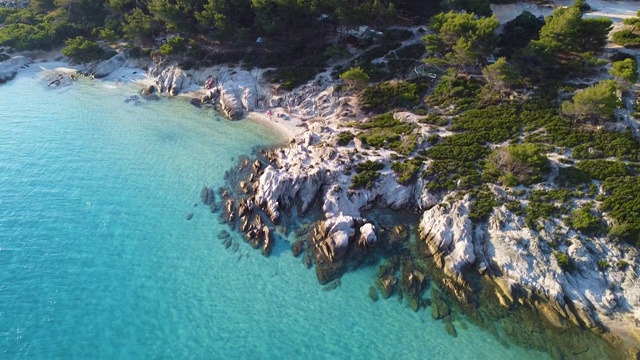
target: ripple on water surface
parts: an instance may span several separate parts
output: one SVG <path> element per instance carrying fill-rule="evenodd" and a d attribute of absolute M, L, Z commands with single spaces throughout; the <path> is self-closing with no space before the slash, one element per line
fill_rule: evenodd
<path fill-rule="evenodd" d="M 237 254 L 225 249 L 214 236 L 224 227 L 202 206 L 195 207 L 202 185 L 221 186 L 224 171 L 255 146 L 276 144 L 278 137 L 257 123 L 220 121 L 213 112 L 197 110 L 181 100 L 165 100 L 137 105 L 123 101 L 136 90 L 126 85 L 82 80 L 67 89 L 46 90 L 33 66 L 31 71 L 0 87 L 0 305 L 0 358 L 293 358 L 401 358 L 406 359 L 443 358 L 540 358 L 541 354 L 516 347 L 504 348 L 490 335 L 471 326 L 450 338 L 441 322 L 432 321 L 429 311 L 413 312 L 394 300 L 371 302 L 367 291 L 376 273 L 370 268 L 346 275 L 338 289 L 326 292 L 317 284 L 314 272 L 307 270 L 284 247 L 267 260 L 241 241 Z M 185 220 L 188 213 L 194 212 L 192 221 Z"/>

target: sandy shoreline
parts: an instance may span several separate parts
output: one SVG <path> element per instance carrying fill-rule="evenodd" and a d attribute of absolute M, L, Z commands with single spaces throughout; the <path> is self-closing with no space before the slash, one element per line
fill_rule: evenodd
<path fill-rule="evenodd" d="M 303 122 L 296 118 L 291 117 L 287 119 L 276 115 L 276 112 L 272 110 L 274 115 L 270 116 L 267 113 L 254 111 L 249 113 L 244 120 L 251 122 L 259 123 L 272 129 L 284 137 L 288 141 L 294 138 L 302 132 L 306 131 L 306 127 L 302 126 Z"/>
<path fill-rule="evenodd" d="M 304 122 L 297 118 L 284 113 L 283 109 L 279 108 L 267 109 L 263 108 L 248 112 L 244 118 L 238 121 L 248 121 L 254 123 L 258 123 L 271 129 L 288 142 L 295 137 L 306 130 Z M 126 64 L 104 78 L 95 80 L 106 83 L 128 83 L 143 89 L 153 85 L 157 85 L 155 79 L 147 74 L 142 68 L 130 63 Z M 42 52 L 34 53 L 32 52 L 23 54 L 31 58 L 34 65 L 39 67 L 40 71 L 60 73 L 69 76 L 84 69 L 83 65 L 74 65 L 55 59 L 60 55 L 56 52 Z M 182 92 L 175 98 L 181 98 L 186 101 L 203 96 L 204 86 L 200 89 L 190 89 L 191 91 Z M 168 99 L 172 97 L 166 96 L 161 96 Z M 268 115 L 270 110 L 272 115 Z"/>

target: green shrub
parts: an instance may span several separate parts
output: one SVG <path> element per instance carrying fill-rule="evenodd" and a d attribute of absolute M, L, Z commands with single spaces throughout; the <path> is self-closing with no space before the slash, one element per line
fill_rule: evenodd
<path fill-rule="evenodd" d="M 364 72 L 362 68 L 358 67 L 353 67 L 348 70 L 344 72 L 340 75 L 340 79 L 344 81 L 349 85 L 353 87 L 361 87 L 367 83 L 368 83 L 370 79 L 368 75 Z"/>
<path fill-rule="evenodd" d="M 420 119 L 419 122 L 424 124 L 428 124 L 438 126 L 446 126 L 449 124 L 449 120 L 445 117 L 439 116 L 434 114 L 430 114 Z"/>
<path fill-rule="evenodd" d="M 562 103 L 562 109 L 563 113 L 573 116 L 580 120 L 595 120 L 614 121 L 614 110 L 621 104 L 616 93 L 617 88 L 616 83 L 612 80 L 603 80 L 577 93 L 573 96 L 572 101 L 566 101 Z"/>
<path fill-rule="evenodd" d="M 408 82 L 402 81 L 393 81 L 381 83 L 366 87 L 360 95 L 359 100 L 360 107 L 365 111 L 370 111 L 380 113 L 389 111 L 399 107 L 406 108 L 411 108 L 419 104 L 421 99 L 427 88 L 426 84 L 418 80 L 413 80 Z"/>
<path fill-rule="evenodd" d="M 564 270 L 569 271 L 573 269 L 573 264 L 568 254 L 562 252 L 556 251 L 554 251 L 553 254 L 555 257 L 559 266 Z"/>
<path fill-rule="evenodd" d="M 379 178 L 380 174 L 378 171 L 384 168 L 384 164 L 368 160 L 364 162 L 356 164 L 355 169 L 357 174 L 353 176 L 352 180 L 351 189 L 355 189 L 362 188 L 371 189 L 375 181 Z"/>
<path fill-rule="evenodd" d="M 542 181 L 542 175 L 549 171 L 549 161 L 542 151 L 541 147 L 533 144 L 519 144 L 495 149 L 489 156 L 485 168 L 485 176 L 488 180 L 497 179 L 505 185 L 510 186 L 514 186 L 520 184 L 531 184 Z"/>
<path fill-rule="evenodd" d="M 638 238 L 640 235 L 640 195 L 640 178 L 636 177 L 624 177 L 620 178 L 610 177 L 604 183 L 604 189 L 607 195 L 604 199 L 600 210 L 607 211 L 615 221 L 609 232 L 609 236 L 622 239 L 638 246 Z"/>
<path fill-rule="evenodd" d="M 555 204 L 559 203 L 564 204 L 569 199 L 571 192 L 567 190 L 561 190 L 557 189 L 548 191 L 542 190 L 532 190 L 529 197 L 529 203 L 525 210 L 525 222 L 529 228 L 535 228 L 536 222 L 540 219 L 545 219 L 547 220 L 563 213 L 563 208 Z"/>
<path fill-rule="evenodd" d="M 440 136 L 437 134 L 432 134 L 428 136 L 426 140 L 430 145 L 434 145 L 438 143 L 440 140 Z"/>
<path fill-rule="evenodd" d="M 623 271 L 621 270 L 626 270 L 629 264 L 624 260 L 619 260 L 616 265 L 617 269 Z"/>
<path fill-rule="evenodd" d="M 627 58 L 620 61 L 616 61 L 612 63 L 612 67 L 609 73 L 614 76 L 630 84 L 636 83 L 638 79 L 638 66 L 636 60 L 633 58 Z"/>
<path fill-rule="evenodd" d="M 416 159 L 412 159 L 404 162 L 395 162 L 391 164 L 391 168 L 394 172 L 397 178 L 398 183 L 405 185 L 410 184 L 415 178 L 419 170 L 420 166 L 422 162 Z"/>
<path fill-rule="evenodd" d="M 290 91 L 297 87 L 306 83 L 315 77 L 318 69 L 314 67 L 292 66 L 283 66 L 276 69 L 265 72 L 263 76 L 269 81 L 275 83 L 279 83 L 281 88 L 285 90 Z"/>
<path fill-rule="evenodd" d="M 569 225 L 573 228 L 588 236 L 593 236 L 599 234 L 603 229 L 603 225 L 601 220 L 592 213 L 590 205 L 586 205 L 582 207 L 573 211 L 570 216 L 568 220 Z"/>
<path fill-rule="evenodd" d="M 110 29 L 101 29 L 98 31 L 98 35 L 105 43 L 110 44 L 116 43 L 118 41 L 119 37 L 116 33 L 116 32 Z"/>
<path fill-rule="evenodd" d="M 75 38 L 66 40 L 66 47 L 62 49 L 62 54 L 77 62 L 89 62 L 101 59 L 104 53 L 100 46 L 96 42 L 88 40 L 81 36 Z"/>
<path fill-rule="evenodd" d="M 160 47 L 160 52 L 164 55 L 171 55 L 181 53 L 186 51 L 186 43 L 183 38 L 179 36 L 175 36 L 167 40 L 167 42 Z"/>
<path fill-rule="evenodd" d="M 515 107 L 507 105 L 502 105 L 481 109 L 475 109 L 464 112 L 463 114 L 453 119 L 451 129 L 455 131 L 461 131 L 465 130 L 474 132 L 477 135 L 483 137 L 478 141 L 498 143 L 513 138 L 520 132 L 521 122 Z"/>
<path fill-rule="evenodd" d="M 622 162 L 618 161 L 598 160 L 584 160 L 577 163 L 576 167 L 587 175 L 594 179 L 601 180 L 605 180 L 611 177 L 625 177 L 628 173 L 627 166 Z"/>
<path fill-rule="evenodd" d="M 415 124 L 395 119 L 391 113 L 387 113 L 373 117 L 366 121 L 356 124 L 355 127 L 363 131 L 356 136 L 365 144 L 377 148 L 385 148 L 393 150 L 405 155 L 410 154 L 415 148 L 417 140 L 417 135 L 412 133 L 417 126 Z"/>
<path fill-rule="evenodd" d="M 454 104 L 458 109 L 464 109 L 472 107 L 478 102 L 478 98 L 481 88 L 479 81 L 473 78 L 466 79 L 461 77 L 458 77 L 453 74 L 449 74 L 444 76 L 443 76 L 440 82 L 431 94 L 427 97 L 426 102 L 429 105 L 435 107 L 446 107 Z"/>
<path fill-rule="evenodd" d="M 599 260 L 598 261 L 598 268 L 601 270 L 605 270 L 610 267 L 610 265 L 606 260 L 602 259 L 601 259 Z"/>
<path fill-rule="evenodd" d="M 591 181 L 591 177 L 581 170 L 571 166 L 570 167 L 560 168 L 559 167 L 558 174 L 555 179 L 556 184 L 560 186 L 567 187 L 574 187 Z"/>
<path fill-rule="evenodd" d="M 350 132 L 348 131 L 344 131 L 346 132 L 340 132 L 338 135 L 337 141 L 337 145 L 341 146 L 345 146 L 349 144 L 350 141 L 354 139 L 354 135 Z"/>
<path fill-rule="evenodd" d="M 18 12 L 16 11 L 18 10 L 11 8 L 1 8 L 0 6 L 0 24 L 4 23 L 8 16 L 12 15 Z"/>
<path fill-rule="evenodd" d="M 640 47 L 640 36 L 627 29 L 624 29 L 613 33 L 612 38 L 613 42 L 619 45 L 631 48 Z"/>
<path fill-rule="evenodd" d="M 480 191 L 475 197 L 471 205 L 469 213 L 469 218 L 474 221 L 482 221 L 487 219 L 494 207 L 498 205 L 498 204 L 493 193 L 486 191 Z"/>

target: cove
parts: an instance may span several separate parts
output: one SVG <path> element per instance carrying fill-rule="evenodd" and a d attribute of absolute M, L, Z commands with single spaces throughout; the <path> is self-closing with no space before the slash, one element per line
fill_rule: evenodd
<path fill-rule="evenodd" d="M 216 188 L 224 184 L 224 173 L 257 147 L 276 145 L 283 140 L 267 127 L 250 121 L 230 122 L 221 119 L 212 111 L 195 109 L 185 101 L 167 98 L 156 102 L 124 103 L 138 88 L 123 83 L 81 80 L 66 88 L 48 89 L 38 67 L 52 64 L 35 64 L 10 83 L 0 86 L 0 313 L 0 358 L 238 358 L 373 359 L 476 358 L 511 359 L 543 358 L 545 354 L 499 343 L 493 336 L 469 324 L 454 338 L 447 334 L 442 323 L 432 319 L 428 311 L 413 312 L 393 298 L 373 303 L 367 292 L 376 275 L 375 268 L 364 268 L 344 276 L 340 288 L 324 292 L 312 272 L 291 256 L 288 243 L 279 242 L 268 260 L 251 248 L 232 232 L 238 251 L 222 246 L 215 234 L 228 228 L 200 204 L 200 189 L 205 185 Z"/>

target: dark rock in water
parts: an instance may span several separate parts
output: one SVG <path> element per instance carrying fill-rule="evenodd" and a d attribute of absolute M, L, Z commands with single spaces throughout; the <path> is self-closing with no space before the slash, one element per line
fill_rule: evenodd
<path fill-rule="evenodd" d="M 220 239 L 224 240 L 230 238 L 230 233 L 225 230 L 221 230 L 218 234 L 217 237 Z"/>
<path fill-rule="evenodd" d="M 249 229 L 249 218 L 248 216 L 246 217 L 240 217 L 239 220 L 239 230 L 246 233 Z"/>
<path fill-rule="evenodd" d="M 370 297 L 372 301 L 377 302 L 379 299 L 378 292 L 374 286 L 370 286 L 369 291 L 369 297 Z"/>
<path fill-rule="evenodd" d="M 201 193 L 201 199 L 204 205 L 209 205 L 215 202 L 215 197 L 213 189 L 209 188 L 205 186 L 205 187 L 202 188 Z"/>
<path fill-rule="evenodd" d="M 310 269 L 313 263 L 313 261 L 312 257 L 309 253 L 305 253 L 305 254 L 303 257 L 302 261 L 307 269 Z"/>
<path fill-rule="evenodd" d="M 447 333 L 453 337 L 457 337 L 457 332 L 453 324 L 451 316 L 448 316 L 444 318 L 445 327 L 447 332 Z"/>
<path fill-rule="evenodd" d="M 187 220 L 191 220 L 192 219 L 194 214 L 193 213 L 189 213 L 187 216 Z"/>
<path fill-rule="evenodd" d="M 395 277 L 390 275 L 387 275 L 382 277 L 377 281 L 376 286 L 377 284 L 379 289 L 381 293 L 381 294 L 384 299 L 388 299 L 393 293 L 395 289 L 396 282 L 396 278 Z"/>
<path fill-rule="evenodd" d="M 239 244 L 236 242 L 235 241 L 232 245 L 231 249 L 233 253 L 236 253 L 239 249 Z"/>
<path fill-rule="evenodd" d="M 148 101 L 155 101 L 160 100 L 160 98 L 157 94 L 153 93 L 155 94 L 151 94 L 143 96 L 144 99 Z"/>
<path fill-rule="evenodd" d="M 407 297 L 407 304 L 411 310 L 412 309 L 415 313 L 416 312 L 419 310 L 421 304 L 420 303 L 419 299 L 412 297 Z"/>
<path fill-rule="evenodd" d="M 331 291 L 335 289 L 341 285 L 341 280 L 339 279 L 337 279 L 329 283 L 323 287 L 323 291 Z"/>
<path fill-rule="evenodd" d="M 217 207 L 215 203 L 213 201 L 209 206 L 211 213 L 213 213 L 217 211 Z"/>
<path fill-rule="evenodd" d="M 262 163 L 258 160 L 256 159 L 253 164 L 253 169 L 256 173 L 257 172 L 261 169 L 262 165 Z"/>
<path fill-rule="evenodd" d="M 244 199 L 241 199 L 238 206 L 238 217 L 242 218 L 249 214 L 250 210 L 250 204 L 252 204 L 248 202 Z"/>
<path fill-rule="evenodd" d="M 303 251 L 303 241 L 301 240 L 297 240 L 292 244 L 291 249 L 294 257 L 298 257 Z"/>
<path fill-rule="evenodd" d="M 227 249 L 232 245 L 232 240 L 229 238 L 228 238 L 224 240 L 223 244 L 226 250 Z"/>
<path fill-rule="evenodd" d="M 190 101 L 191 105 L 192 105 L 198 108 L 201 108 L 202 103 L 201 99 L 196 98 L 192 98 Z"/>
<path fill-rule="evenodd" d="M 432 317 L 436 320 L 442 319 L 446 317 L 450 314 L 450 310 L 449 306 L 439 291 L 432 287 L 431 292 L 431 309 Z"/>
<path fill-rule="evenodd" d="M 196 207 L 199 205 L 196 203 L 195 202 L 193 206 Z"/>
<path fill-rule="evenodd" d="M 147 96 L 156 93 L 156 88 L 154 85 L 150 85 L 146 88 L 141 90 L 140 93 L 143 96 Z"/>

